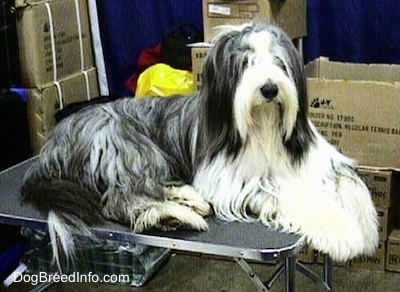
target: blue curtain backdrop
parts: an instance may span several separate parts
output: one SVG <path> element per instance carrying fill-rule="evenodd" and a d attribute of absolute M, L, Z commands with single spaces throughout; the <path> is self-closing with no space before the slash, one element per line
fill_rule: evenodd
<path fill-rule="evenodd" d="M 307 12 L 308 14 L 308 35 L 305 39 L 304 46 L 305 59 L 308 61 L 322 55 L 327 56 L 334 60 L 343 61 L 369 63 L 400 63 L 400 0 L 353 0 L 349 1 L 343 0 L 308 0 Z"/>
<path fill-rule="evenodd" d="M 124 86 L 125 81 L 136 71 L 137 58 L 140 52 L 144 49 L 153 47 L 161 42 L 162 37 L 178 24 L 187 23 L 195 26 L 202 31 L 202 7 L 201 0 L 115 0 L 97 0 L 100 30 L 102 38 L 103 47 L 110 92 L 119 95 L 130 94 Z"/>
<path fill-rule="evenodd" d="M 304 54 L 306 62 L 320 56 L 327 56 L 333 60 L 354 62 L 375 63 L 393 63 L 400 64 L 400 0 L 395 0 L 308 0 L 307 6 L 308 34 L 304 41 Z M 123 84 L 136 70 L 136 64 L 139 53 L 144 49 L 152 47 L 159 43 L 164 35 L 178 24 L 189 23 L 202 30 L 202 7 L 201 0 L 98 0 L 98 11 L 110 92 L 121 95 L 130 94 Z"/>

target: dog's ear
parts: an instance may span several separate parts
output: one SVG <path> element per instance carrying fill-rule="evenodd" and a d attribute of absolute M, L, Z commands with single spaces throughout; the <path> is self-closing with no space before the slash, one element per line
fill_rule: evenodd
<path fill-rule="evenodd" d="M 292 76 L 294 80 L 297 89 L 299 105 L 302 113 L 306 115 L 308 114 L 308 105 L 309 107 L 308 99 L 306 79 L 303 61 L 297 49 L 293 44 L 291 40 L 286 37 L 283 41 L 284 45 L 289 49 L 286 50 L 289 62 L 290 62 L 290 68 L 292 72 Z"/>
<path fill-rule="evenodd" d="M 235 55 L 235 46 L 232 34 L 239 32 L 232 32 L 221 36 L 207 55 L 203 64 L 203 77 L 202 86 L 200 90 L 202 102 L 203 118 L 202 116 L 204 134 L 208 148 L 208 157 L 212 158 L 223 149 L 226 149 L 228 155 L 236 155 L 241 146 L 241 139 L 235 127 L 233 115 L 233 106 L 236 87 L 243 70 L 243 61 Z"/>

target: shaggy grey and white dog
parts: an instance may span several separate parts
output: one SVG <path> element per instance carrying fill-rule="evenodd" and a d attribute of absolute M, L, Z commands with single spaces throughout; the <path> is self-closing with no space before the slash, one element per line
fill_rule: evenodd
<path fill-rule="evenodd" d="M 73 232 L 78 231 L 89 234 L 88 225 L 95 224 L 106 218 L 130 225 L 134 233 L 154 227 L 169 230 L 180 227 L 198 230 L 208 230 L 204 217 L 213 213 L 222 220 L 256 221 L 302 235 L 314 247 L 329 254 L 336 260 L 346 260 L 361 254 L 373 254 L 378 242 L 377 215 L 366 186 L 356 173 L 355 163 L 338 152 L 322 138 L 308 118 L 308 103 L 306 81 L 301 61 L 290 39 L 278 28 L 258 23 L 223 27 L 205 60 L 203 72 L 203 84 L 199 93 L 187 97 L 126 99 L 87 108 L 71 116 L 58 125 L 33 166 L 27 174 L 22 190 L 24 200 L 35 205 L 46 213 L 55 256 L 58 262 L 57 240 L 67 255 L 73 255 Z"/>

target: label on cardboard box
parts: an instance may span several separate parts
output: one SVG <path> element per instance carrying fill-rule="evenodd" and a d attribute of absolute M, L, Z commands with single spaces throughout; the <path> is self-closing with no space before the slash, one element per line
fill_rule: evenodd
<path fill-rule="evenodd" d="M 310 118 L 324 137 L 339 150 L 349 157 L 353 158 L 361 165 L 388 168 L 400 168 L 400 151 L 396 151 L 400 143 L 400 122 L 398 113 L 400 112 L 400 84 L 392 82 L 373 81 L 374 75 L 365 74 L 371 80 L 347 80 L 329 79 L 330 76 L 319 75 L 323 70 L 312 71 L 312 67 L 329 67 L 331 63 L 339 63 L 320 59 L 308 65 L 308 71 L 318 74 L 311 74 L 312 78 L 308 78 L 308 88 L 310 107 Z M 378 67 L 381 73 L 387 71 L 387 75 L 391 76 L 392 71 L 400 72 L 400 66 L 386 65 L 370 67 L 374 73 Z M 335 66 L 336 71 L 345 71 L 353 65 L 344 63 L 340 66 Z M 360 67 L 360 70 L 369 70 L 368 66 Z"/>
<path fill-rule="evenodd" d="M 27 87 L 36 87 L 68 76 L 93 67 L 94 63 L 87 4 L 85 0 L 65 0 L 63 1 L 34 2 L 22 7 L 17 10 L 18 14 L 17 21 L 18 39 L 20 51 L 21 72 L 23 85 Z"/>
<path fill-rule="evenodd" d="M 225 15 L 230 15 L 231 13 L 231 8 L 226 6 L 210 4 L 208 7 L 209 14 L 210 13 Z"/>
<path fill-rule="evenodd" d="M 191 50 L 192 70 L 193 75 L 195 84 L 197 90 L 199 90 L 202 82 L 202 70 L 204 60 L 207 54 L 211 48 L 210 46 L 203 46 L 199 47 L 192 47 Z"/>
<path fill-rule="evenodd" d="M 395 171 L 387 170 L 382 170 L 367 168 L 360 168 L 359 171 L 360 174 L 363 178 L 367 186 L 371 193 L 372 198 L 375 205 L 379 207 L 388 208 L 393 205 L 396 200 L 398 201 L 398 187 L 399 185 L 398 178 Z"/>

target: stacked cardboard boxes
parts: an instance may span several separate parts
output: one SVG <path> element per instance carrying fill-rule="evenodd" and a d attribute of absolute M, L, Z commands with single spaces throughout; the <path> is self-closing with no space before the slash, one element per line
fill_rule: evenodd
<path fill-rule="evenodd" d="M 379 64 L 355 64 L 330 61 L 326 58 L 319 58 L 306 65 L 306 73 L 308 77 L 308 84 L 310 107 L 310 117 L 320 132 L 334 145 L 345 154 L 355 159 L 361 164 L 360 173 L 369 188 L 378 213 L 380 243 L 376 253 L 373 257 L 361 257 L 351 262 L 351 267 L 379 270 L 385 270 L 387 243 L 389 237 L 400 215 L 398 211 L 399 183 L 399 174 L 396 170 L 400 169 L 400 155 L 396 150 L 400 142 L 398 113 L 400 109 L 400 89 L 398 85 L 400 78 L 400 66 Z"/>
<path fill-rule="evenodd" d="M 73 102 L 89 99 L 99 94 L 96 67 L 95 69 L 90 29 L 88 9 L 86 0 L 50 0 L 46 1 L 32 0 L 15 0 L 17 19 L 16 23 L 18 38 L 22 83 L 26 90 L 28 97 L 28 117 L 33 151 L 37 152 L 41 147 L 55 124 L 54 115 L 56 111 Z"/>
<path fill-rule="evenodd" d="M 378 213 L 379 233 L 379 246 L 374 256 L 370 257 L 361 257 L 352 261 L 351 266 L 357 268 L 369 269 L 383 271 L 386 269 L 386 255 L 388 238 L 392 231 L 396 223 L 398 215 L 397 208 L 398 210 L 399 179 L 397 171 L 362 168 L 360 169 L 360 173 L 363 177 L 370 191 Z"/>

